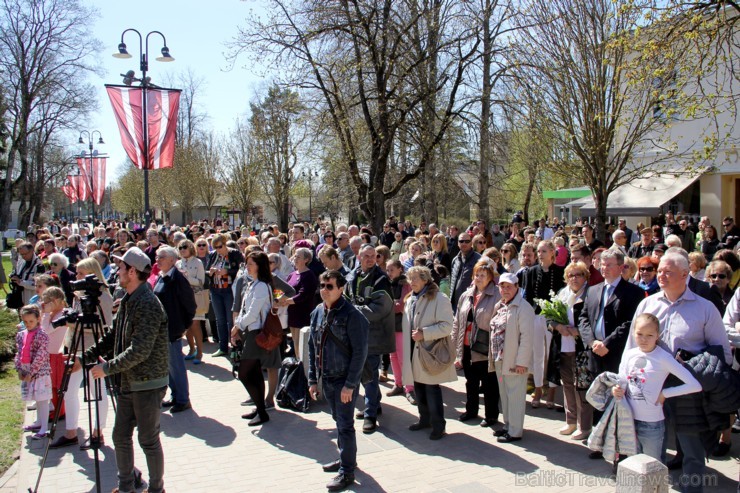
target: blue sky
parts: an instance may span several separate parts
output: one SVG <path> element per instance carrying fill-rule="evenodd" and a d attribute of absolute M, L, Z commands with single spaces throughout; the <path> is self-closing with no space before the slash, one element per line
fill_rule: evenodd
<path fill-rule="evenodd" d="M 175 2 L 166 2 L 159 0 L 129 0 L 125 1 L 95 0 L 87 3 L 97 8 L 100 15 L 94 23 L 94 34 L 101 44 L 99 61 L 104 71 L 103 77 L 92 76 L 90 82 L 95 86 L 99 109 L 80 130 L 100 130 L 106 144 L 95 148 L 110 155 L 107 176 L 108 183 L 115 180 L 126 157 L 120 142 L 120 136 L 104 86 L 105 83 L 121 84 L 121 74 L 134 69 L 139 77 L 139 57 L 138 38 L 135 33 L 127 33 L 124 40 L 133 58 L 122 60 L 114 57 L 122 32 L 128 28 L 134 28 L 144 34 L 157 29 L 164 34 L 175 62 L 163 63 L 153 60 L 159 55 L 162 44 L 161 36 L 150 36 L 148 74 L 154 84 L 162 84 L 168 74 L 174 76 L 190 68 L 196 76 L 203 77 L 205 81 L 200 98 L 200 109 L 209 115 L 209 125 L 218 132 L 226 133 L 240 114 L 246 113 L 249 102 L 265 82 L 254 71 L 241 68 L 248 62 L 245 56 L 230 70 L 224 54 L 227 50 L 225 43 L 235 36 L 238 26 L 245 24 L 244 20 L 252 9 L 259 10 L 261 1 L 257 0 L 242 1 L 238 0 L 179 0 Z M 77 144 L 78 132 L 70 139 L 70 153 L 78 153 L 88 147 Z"/>

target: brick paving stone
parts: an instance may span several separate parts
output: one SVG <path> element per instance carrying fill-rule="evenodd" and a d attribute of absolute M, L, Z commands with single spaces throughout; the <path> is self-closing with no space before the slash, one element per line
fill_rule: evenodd
<path fill-rule="evenodd" d="M 382 398 L 383 413 L 378 431 L 367 436 L 361 433 L 362 420 L 355 420 L 358 445 L 357 484 L 347 491 L 374 492 L 404 492 L 483 493 L 509 491 L 601 493 L 614 490 L 610 463 L 586 459 L 588 451 L 580 442 L 556 434 L 564 421 L 564 414 L 544 408 L 534 409 L 528 406 L 523 441 L 510 444 L 497 444 L 490 428 L 480 428 L 478 419 L 463 424 L 456 419 L 464 409 L 464 382 L 461 378 L 444 389 L 445 412 L 448 436 L 440 441 L 429 441 L 427 431 L 411 432 L 406 428 L 417 419 L 416 410 L 403 397 Z M 165 451 L 165 485 L 168 492 L 322 492 L 332 475 L 321 471 L 321 464 L 337 458 L 335 427 L 325 403 L 315 404 L 307 415 L 280 409 L 269 411 L 272 420 L 260 428 L 249 428 L 240 416 L 252 409 L 239 405 L 247 396 L 241 384 L 233 379 L 227 359 L 206 356 L 202 365 L 187 364 L 193 410 L 174 415 L 163 411 L 161 423 L 163 447 Z M 65 493 L 95 491 L 93 453 L 71 448 L 50 451 L 39 491 Z M 0 486 L 0 493 L 25 492 L 36 481 L 44 443 L 25 442 L 15 474 Z M 727 459 L 709 461 L 708 472 L 718 479 L 717 486 L 706 491 L 736 491 L 738 474 L 740 445 L 736 444 Z M 102 491 L 110 491 L 116 484 L 115 458 L 110 437 L 114 419 L 112 411 L 104 432 L 107 442 L 100 452 Z M 134 437 L 136 463 L 147 479 L 145 458 Z M 206 353 L 215 351 L 215 345 L 209 344 Z M 391 387 L 382 385 L 383 394 Z"/>

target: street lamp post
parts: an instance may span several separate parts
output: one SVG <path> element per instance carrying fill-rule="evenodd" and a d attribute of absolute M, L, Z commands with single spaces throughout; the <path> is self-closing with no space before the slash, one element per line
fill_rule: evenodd
<path fill-rule="evenodd" d="M 130 85 L 135 81 L 140 82 L 143 89 L 142 94 L 142 129 L 144 153 L 144 201 L 145 209 L 144 214 L 146 223 L 148 228 L 151 221 L 151 214 L 149 202 L 149 182 L 148 178 L 149 168 L 149 150 L 147 118 L 147 88 L 152 85 L 147 75 L 148 67 L 148 45 L 149 37 L 153 34 L 157 34 L 161 36 L 163 40 L 163 46 L 161 49 L 161 56 L 156 58 L 157 61 L 164 62 L 171 62 L 175 59 L 170 55 L 165 36 L 160 31 L 150 31 L 144 38 L 138 30 L 132 28 L 128 28 L 121 33 L 121 41 L 118 47 L 118 52 L 112 55 L 114 58 L 127 59 L 133 56 L 128 53 L 124 38 L 127 32 L 135 32 L 139 39 L 140 67 L 142 74 L 141 79 L 135 79 L 133 70 L 124 75 L 124 84 Z"/>
<path fill-rule="evenodd" d="M 95 196 L 94 183 L 93 158 L 99 154 L 94 153 L 94 137 L 97 132 L 98 138 L 97 145 L 103 145 L 104 143 L 101 133 L 97 130 L 90 131 L 86 130 L 81 130 L 78 142 L 80 144 L 84 144 L 83 136 L 87 137 L 89 153 L 89 172 L 88 176 L 90 182 L 91 202 L 92 222 L 95 223 L 96 216 L 95 209 Z M 83 151 L 80 156 L 84 159 L 86 153 Z"/>
<path fill-rule="evenodd" d="M 312 184 L 313 178 L 319 176 L 318 172 L 314 171 L 304 171 L 300 174 L 302 178 L 307 178 L 309 186 L 309 223 L 313 223 L 312 208 Z"/>

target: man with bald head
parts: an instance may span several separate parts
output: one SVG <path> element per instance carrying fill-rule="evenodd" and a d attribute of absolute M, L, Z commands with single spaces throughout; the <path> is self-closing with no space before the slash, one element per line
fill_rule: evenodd
<path fill-rule="evenodd" d="M 731 364 L 732 358 L 728 337 L 719 312 L 709 301 L 694 293 L 688 288 L 689 266 L 688 260 L 679 251 L 669 251 L 660 260 L 657 277 L 661 291 L 642 300 L 635 313 L 635 318 L 642 313 L 654 314 L 660 322 L 659 344 L 672 355 L 681 353 L 685 359 L 703 352 L 710 346 L 721 346 L 725 363 Z M 705 468 L 705 443 L 717 443 L 717 434 L 711 428 L 704 411 L 701 395 L 691 395 L 666 399 L 664 407 L 667 419 L 667 430 L 675 429 L 678 444 L 680 451 L 678 456 L 668 463 L 669 468 L 682 468 L 681 484 L 684 492 L 701 492 Z M 626 350 L 636 346 L 634 336 L 629 337 Z M 681 412 L 677 414 L 677 405 L 680 398 Z"/>

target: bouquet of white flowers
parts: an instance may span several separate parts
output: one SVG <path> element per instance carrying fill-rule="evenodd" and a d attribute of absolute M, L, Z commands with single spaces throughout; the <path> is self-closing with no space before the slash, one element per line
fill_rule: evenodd
<path fill-rule="evenodd" d="M 567 312 L 567 307 L 565 303 L 556 297 L 555 293 L 551 290 L 550 295 L 551 300 L 539 299 L 534 300 L 541 310 L 540 313 L 549 323 L 557 323 L 565 325 L 569 324 Z"/>

